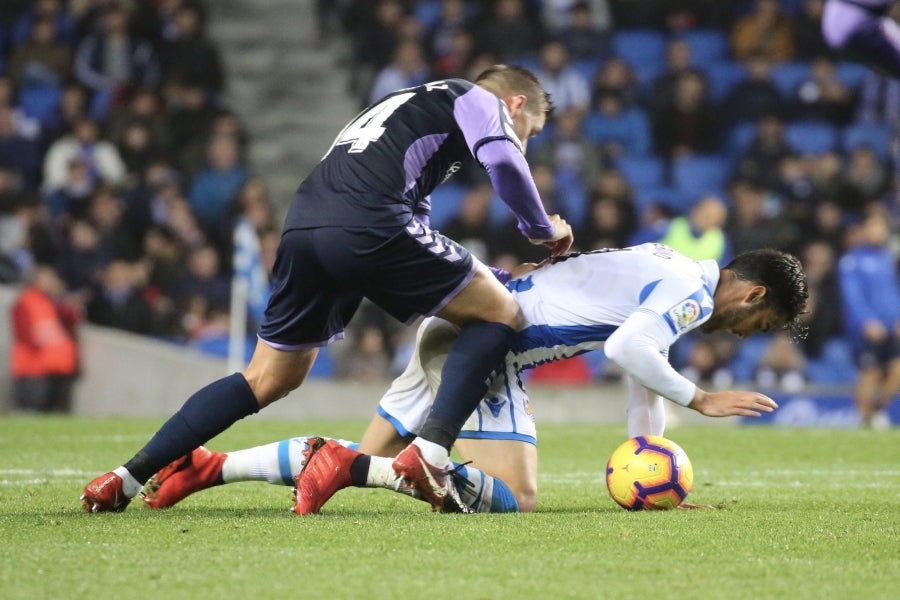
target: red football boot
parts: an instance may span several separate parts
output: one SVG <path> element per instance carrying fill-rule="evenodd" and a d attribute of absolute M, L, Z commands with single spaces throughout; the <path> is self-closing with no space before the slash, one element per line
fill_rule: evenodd
<path fill-rule="evenodd" d="M 156 473 L 149 481 L 143 499 L 146 506 L 154 509 L 170 507 L 196 492 L 223 484 L 222 475 L 222 467 L 227 456 L 225 453 L 215 452 L 200 446 L 187 455 L 174 461 Z"/>

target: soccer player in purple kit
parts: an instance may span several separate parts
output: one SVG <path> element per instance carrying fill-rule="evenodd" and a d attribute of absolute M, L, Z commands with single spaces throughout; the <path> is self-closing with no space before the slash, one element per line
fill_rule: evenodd
<path fill-rule="evenodd" d="M 517 303 L 494 274 L 459 245 L 429 228 L 430 192 L 473 156 L 485 169 L 497 193 L 517 216 L 519 229 L 531 242 L 548 247 L 554 256 L 567 252 L 573 241 L 571 229 L 563 218 L 546 214 L 524 157 L 528 139 L 540 132 L 553 105 L 534 75 L 522 67 L 498 65 L 483 72 L 473 83 L 455 78 L 397 91 L 362 112 L 342 130 L 323 159 L 298 188 L 287 215 L 273 273 L 273 292 L 259 330 L 257 346 L 246 369 L 210 384 L 192 395 L 135 456 L 123 465 L 90 481 L 80 498 L 86 512 L 122 511 L 156 471 L 195 449 L 236 422 L 299 388 L 315 360 L 319 348 L 343 337 L 343 329 L 365 296 L 399 320 L 410 323 L 422 315 L 436 315 L 463 327 L 447 356 L 433 406 L 417 438 L 394 458 L 393 470 L 437 509 L 454 500 L 449 450 L 466 420 L 483 397 L 510 346 L 522 317 Z"/>
<path fill-rule="evenodd" d="M 894 0 L 826 0 L 822 21 L 822 33 L 827 43 L 833 48 L 846 51 L 852 56 L 881 72 L 894 77 L 900 77 L 900 25 L 886 14 Z"/>

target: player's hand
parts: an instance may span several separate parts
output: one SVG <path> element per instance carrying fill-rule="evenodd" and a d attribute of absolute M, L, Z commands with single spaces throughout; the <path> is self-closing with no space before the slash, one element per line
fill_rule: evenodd
<path fill-rule="evenodd" d="M 549 259 L 545 259 L 539 263 L 522 263 L 513 268 L 510 272 L 511 279 L 515 279 L 527 274 L 543 266 L 549 262 Z"/>
<path fill-rule="evenodd" d="M 769 397 L 757 392 L 737 391 L 706 392 L 698 388 L 695 395 L 688 407 L 698 411 L 703 415 L 713 417 L 736 416 L 760 417 L 762 413 L 769 413 L 778 408 L 777 403 Z"/>
<path fill-rule="evenodd" d="M 574 241 L 574 238 L 571 227 L 564 219 L 557 214 L 549 215 L 550 222 L 554 227 L 554 236 L 548 239 L 528 239 L 532 244 L 541 245 L 550 249 L 552 256 L 558 256 L 569 251 Z"/>

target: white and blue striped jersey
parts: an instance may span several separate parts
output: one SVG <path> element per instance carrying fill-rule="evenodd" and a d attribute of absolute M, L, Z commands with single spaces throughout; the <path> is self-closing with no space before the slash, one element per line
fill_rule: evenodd
<path fill-rule="evenodd" d="M 551 361 L 569 357 L 602 347 L 611 334 L 633 313 L 640 311 L 655 316 L 670 345 L 684 333 L 699 326 L 709 318 L 713 307 L 713 294 L 720 274 L 716 261 L 694 261 L 661 244 L 649 243 L 629 248 L 601 250 L 556 258 L 548 265 L 507 284 L 521 307 L 526 321 L 507 360 L 518 369 L 527 369 Z"/>
<path fill-rule="evenodd" d="M 572 254 L 554 259 L 549 264 L 507 283 L 522 308 L 525 321 L 507 357 L 503 371 L 497 375 L 486 396 L 464 426 L 460 438 L 517 440 L 536 443 L 536 431 L 531 407 L 520 376 L 521 371 L 600 348 L 627 322 L 639 322 L 641 329 L 631 328 L 628 335 L 645 334 L 656 355 L 646 357 L 646 363 L 659 359 L 652 370 L 623 367 L 636 385 L 629 385 L 629 433 L 663 435 L 664 411 L 656 402 L 658 392 L 681 404 L 687 404 L 695 388 L 664 360 L 669 346 L 680 336 L 704 323 L 712 313 L 714 292 L 719 279 L 719 268 L 715 261 L 694 261 L 661 244 L 645 244 L 633 247 Z M 379 414 L 390 421 L 401 434 L 417 433 L 427 416 L 440 379 L 440 370 L 458 328 L 442 319 L 430 318 L 419 327 L 414 354 L 405 372 L 397 378 L 380 402 Z"/>

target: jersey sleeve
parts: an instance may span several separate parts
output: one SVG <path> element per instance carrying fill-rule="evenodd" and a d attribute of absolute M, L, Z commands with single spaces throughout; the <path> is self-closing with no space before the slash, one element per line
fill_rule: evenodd
<path fill-rule="evenodd" d="M 687 278 L 670 278 L 657 280 L 648 284 L 641 292 L 641 302 L 639 308 L 626 319 L 608 339 L 604 348 L 609 358 L 618 364 L 634 379 L 649 390 L 686 407 L 691 402 L 697 387 L 676 371 L 667 360 L 668 347 L 683 334 L 699 326 L 711 316 L 713 306 L 711 289 L 699 280 Z"/>
<path fill-rule="evenodd" d="M 641 294 L 642 298 L 638 310 L 654 317 L 668 341 L 667 346 L 675 342 L 679 337 L 703 324 L 711 316 L 713 308 L 713 293 L 709 286 L 699 280 L 690 278 L 670 278 L 653 281 L 645 287 Z"/>
<path fill-rule="evenodd" d="M 513 129 L 511 118 L 505 105 L 499 98 L 492 93 L 476 85 L 455 99 L 453 110 L 454 117 L 463 134 L 467 144 L 473 156 L 477 159 L 480 146 L 489 141 L 496 140 L 509 140 L 521 154 L 522 148 L 521 142 Z"/>
<path fill-rule="evenodd" d="M 476 85 L 455 100 L 454 116 L 473 155 L 486 170 L 496 192 L 517 217 L 519 230 L 527 237 L 534 239 L 547 239 L 553 237 L 554 229 L 546 213 L 522 151 L 522 145 L 513 128 L 512 120 L 505 104 L 493 94 Z"/>

